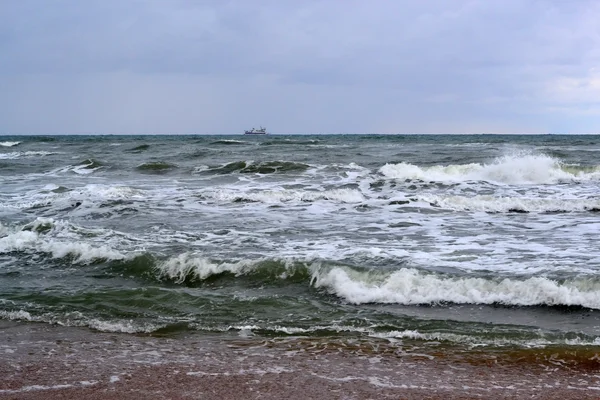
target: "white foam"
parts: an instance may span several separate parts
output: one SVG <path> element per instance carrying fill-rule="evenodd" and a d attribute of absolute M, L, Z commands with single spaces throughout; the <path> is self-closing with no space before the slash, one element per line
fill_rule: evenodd
<path fill-rule="evenodd" d="M 88 201 L 83 205 L 92 208 L 94 203 L 109 200 L 144 200 L 148 197 L 146 191 L 125 186 L 120 186 L 93 184 L 89 184 L 80 188 L 59 193 L 50 192 L 59 188 L 54 184 L 49 184 L 44 186 L 42 191 L 37 190 L 26 192 L 20 196 L 13 198 L 11 202 L 7 202 L 0 207 L 23 209 L 44 206 L 53 206 L 60 209 L 69 207 L 75 202 L 80 202 Z"/>
<path fill-rule="evenodd" d="M 580 338 L 572 339 L 554 339 L 551 341 L 543 337 L 528 339 L 515 339 L 508 337 L 501 337 L 489 338 L 481 337 L 475 333 L 469 335 L 445 332 L 420 332 L 417 330 L 395 330 L 386 332 L 372 332 L 370 336 L 389 339 L 406 339 L 443 342 L 449 342 L 467 344 L 474 346 L 510 346 L 515 345 L 527 347 L 542 348 L 551 345 L 563 344 L 569 346 L 587 346 L 600 344 L 600 336 L 593 339 L 584 339 Z"/>
<path fill-rule="evenodd" d="M 533 305 L 570 305 L 600 309 L 600 283 L 589 279 L 583 279 L 560 283 L 544 277 L 533 277 L 523 280 L 513 279 L 493 280 L 470 277 L 450 277 L 428 273 L 424 273 L 412 268 L 403 268 L 387 275 L 359 272 L 339 267 L 323 272 L 316 271 L 313 277 L 315 287 L 322 287 L 354 304 L 374 303 L 421 304 L 432 304 L 448 302 L 470 304 L 499 304 L 528 306 Z"/>
<path fill-rule="evenodd" d="M 136 322 L 132 320 L 102 320 L 94 318 L 89 318 L 78 312 L 70 313 L 68 317 L 50 313 L 39 315 L 33 315 L 28 312 L 23 310 L 13 311 L 4 311 L 0 310 L 0 319 L 47 323 L 70 326 L 84 326 L 104 332 L 131 333 L 151 333 L 166 326 L 164 324 L 141 322 Z"/>
<path fill-rule="evenodd" d="M 88 321 L 83 321 L 85 326 L 104 332 L 127 333 L 150 333 L 164 327 L 164 325 L 156 324 L 145 324 L 137 323 L 132 320 L 123 320 L 109 321 L 96 319 L 92 319 Z"/>
<path fill-rule="evenodd" d="M 35 321 L 36 319 L 28 312 L 23 310 L 13 311 L 6 311 L 0 310 L 0 318 L 5 319 L 12 320 L 16 320 Z"/>
<path fill-rule="evenodd" d="M 107 245 L 100 245 L 96 243 L 90 243 L 82 242 L 80 237 L 77 233 L 72 231 L 73 227 L 67 222 L 44 218 L 38 218 L 32 223 L 25 226 L 30 230 L 20 230 L 15 232 L 9 233 L 5 236 L 0 238 L 0 253 L 5 253 L 15 251 L 33 251 L 51 254 L 53 258 L 63 258 L 67 256 L 74 256 L 73 263 L 88 263 L 98 259 L 115 260 L 121 260 L 127 258 L 127 256 L 118 251 L 113 249 Z M 49 232 L 37 232 L 41 230 L 49 230 Z"/>
<path fill-rule="evenodd" d="M 248 144 L 248 142 L 239 140 L 227 139 L 221 139 L 217 141 L 223 143 L 241 144 Z"/>
<path fill-rule="evenodd" d="M 127 186 L 114 186 L 110 185 L 88 184 L 82 190 L 70 192 L 71 194 L 79 192 L 87 195 L 92 198 L 107 199 L 146 199 L 146 193 L 144 190 L 132 188 Z"/>
<path fill-rule="evenodd" d="M 507 212 L 511 210 L 515 210 L 533 212 L 551 212 L 555 211 L 570 212 L 575 212 L 591 210 L 600 210 L 600 199 L 596 198 L 581 199 L 573 198 L 538 198 L 516 197 L 505 197 L 482 195 L 470 197 L 462 196 L 450 196 L 431 195 L 427 196 L 420 196 L 418 199 L 446 209 L 461 211 Z"/>
<path fill-rule="evenodd" d="M 79 175 L 87 175 L 92 173 L 103 168 L 103 166 L 98 166 L 94 168 L 90 168 L 93 164 L 92 160 L 89 163 L 85 164 L 72 166 L 68 167 L 69 170 Z"/>
<path fill-rule="evenodd" d="M 27 157 L 44 156 L 48 155 L 57 154 L 56 153 L 45 151 L 28 151 L 26 152 L 18 152 L 4 153 L 0 153 L 0 159 L 17 159 L 23 157 Z"/>
<path fill-rule="evenodd" d="M 531 154 L 519 154 L 501 157 L 489 164 L 480 164 L 476 163 L 457 165 L 439 165 L 428 167 L 420 167 L 409 163 L 387 164 L 380 168 L 379 172 L 387 178 L 402 180 L 415 179 L 426 181 L 447 182 L 482 181 L 505 184 L 550 184 L 562 181 L 585 180 L 600 180 L 600 168 L 592 168 L 588 171 L 576 171 L 573 167 L 565 166 L 558 160 L 547 155 Z"/>
<path fill-rule="evenodd" d="M 22 142 L 16 141 L 3 141 L 5 142 L 0 142 L 0 146 L 5 147 L 12 147 L 17 145 L 21 143 Z"/>
<path fill-rule="evenodd" d="M 202 197 L 222 202 L 229 202 L 243 200 L 255 202 L 269 203 L 292 202 L 312 202 L 320 200 L 330 201 L 344 203 L 358 203 L 363 201 L 364 197 L 359 191 L 352 189 L 336 189 L 317 191 L 295 190 L 288 190 L 284 189 L 278 190 L 264 190 L 252 192 L 242 192 L 238 189 L 234 190 L 221 189 L 221 190 L 206 191 L 201 193 Z"/>

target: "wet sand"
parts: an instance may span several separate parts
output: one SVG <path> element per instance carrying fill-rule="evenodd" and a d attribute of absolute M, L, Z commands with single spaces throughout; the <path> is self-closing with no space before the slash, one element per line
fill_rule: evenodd
<path fill-rule="evenodd" d="M 495 399 L 600 399 L 600 348 L 581 348 L 510 350 L 462 349 L 414 343 L 393 343 L 345 338 L 300 338 L 274 339 L 192 336 L 175 338 L 92 332 L 87 329 L 0 321 L 0 398 L 17 399 L 121 399 L 126 398 L 161 399 L 466 399 L 474 398 Z"/>

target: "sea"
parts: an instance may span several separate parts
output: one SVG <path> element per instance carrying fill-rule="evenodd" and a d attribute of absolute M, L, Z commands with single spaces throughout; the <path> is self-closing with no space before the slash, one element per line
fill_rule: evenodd
<path fill-rule="evenodd" d="M 497 349 L 600 346 L 600 135 L 259 135 L 114 135 L 0 136 L 0 319 L 11 323 L 56 325 L 129 335 L 186 336 L 233 338 L 315 338 L 321 341 L 347 339 Z"/>

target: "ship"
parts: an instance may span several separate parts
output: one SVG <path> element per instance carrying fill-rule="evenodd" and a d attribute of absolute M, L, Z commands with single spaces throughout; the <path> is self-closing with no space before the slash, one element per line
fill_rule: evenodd
<path fill-rule="evenodd" d="M 261 134 L 267 134 L 266 130 L 267 129 L 261 126 L 259 129 L 251 128 L 253 129 L 244 131 L 244 134 L 248 135 Z"/>

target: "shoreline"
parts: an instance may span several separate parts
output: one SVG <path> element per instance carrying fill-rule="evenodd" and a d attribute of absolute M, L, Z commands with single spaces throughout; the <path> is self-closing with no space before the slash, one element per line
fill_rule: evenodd
<path fill-rule="evenodd" d="M 67 327 L 28 322 L 0 321 L 0 398 L 21 399 L 114 399 L 137 396 L 147 399 L 173 398 L 232 399 L 276 399 L 289 398 L 318 399 L 323 398 L 356 399 L 376 398 L 437 399 L 503 398 L 582 399 L 600 398 L 600 351 L 597 347 L 533 349 L 477 349 L 467 350 L 450 346 L 428 346 L 422 343 L 403 344 L 347 338 L 304 338 L 212 337 L 196 335 L 169 337 L 96 332 L 85 328 Z"/>

